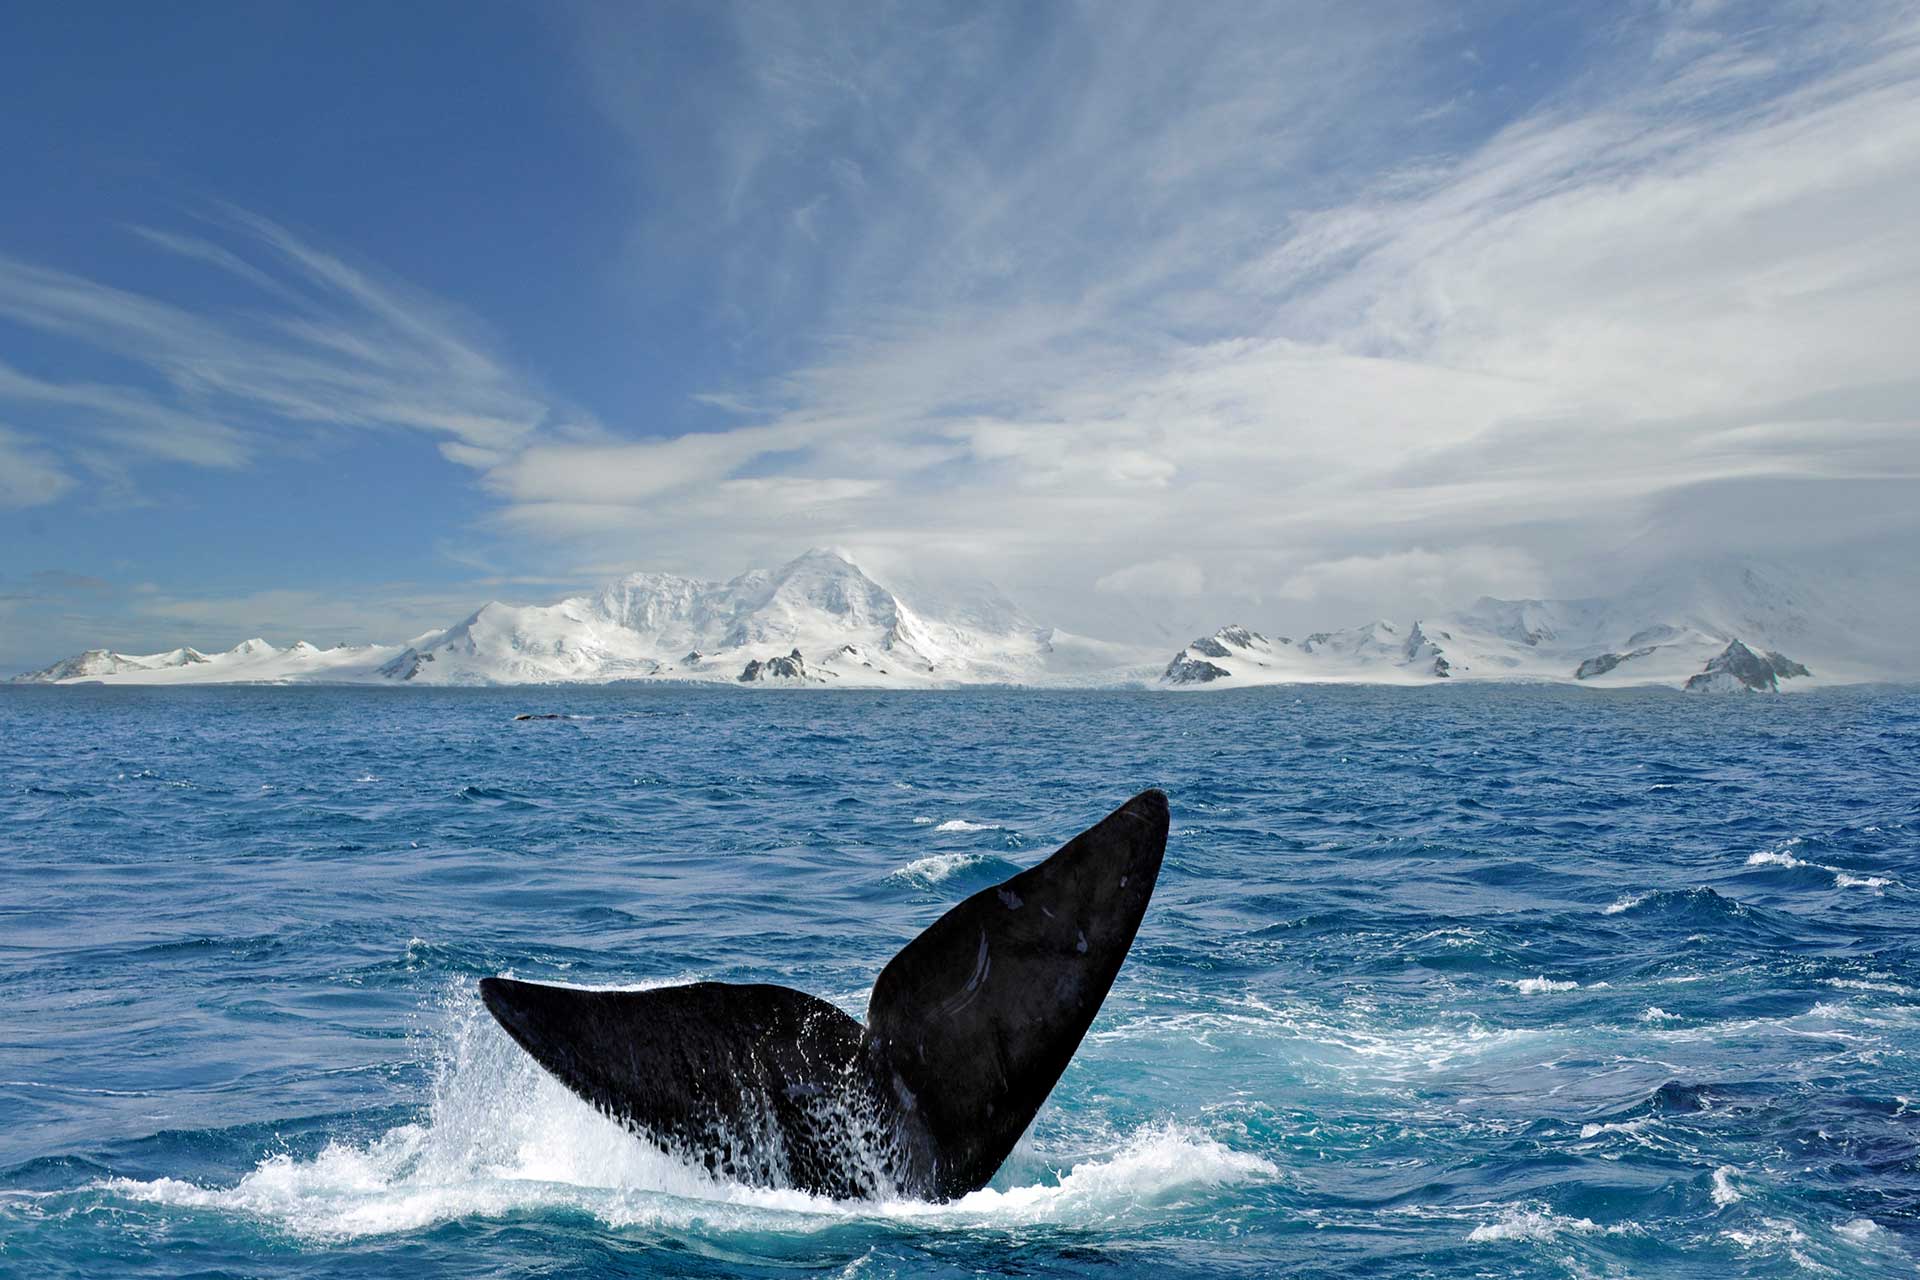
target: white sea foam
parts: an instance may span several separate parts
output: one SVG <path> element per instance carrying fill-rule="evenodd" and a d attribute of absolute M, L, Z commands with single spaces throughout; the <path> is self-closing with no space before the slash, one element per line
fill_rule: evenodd
<path fill-rule="evenodd" d="M 973 832 L 1003 829 L 995 824 L 977 823 L 962 819 L 951 819 L 940 824 L 934 829 L 945 832 Z"/>
<path fill-rule="evenodd" d="M 1834 1227 L 1835 1233 L 1857 1244 L 1865 1244 L 1872 1241 L 1884 1231 L 1875 1221 L 1859 1217 Z"/>
<path fill-rule="evenodd" d="M 1856 979 L 1829 978 L 1825 980 L 1825 984 L 1838 989 L 1877 992 L 1903 996 L 1915 995 L 1915 989 L 1897 983 Z"/>
<path fill-rule="evenodd" d="M 207 1186 L 175 1178 L 105 1180 L 97 1187 L 127 1199 L 248 1216 L 304 1239 L 335 1240 L 415 1230 L 446 1221 L 561 1209 L 587 1213 L 612 1227 L 649 1226 L 672 1230 L 816 1232 L 856 1219 L 895 1219 L 943 1225 L 1095 1224 L 1188 1198 L 1196 1191 L 1276 1177 L 1279 1171 L 1265 1159 L 1229 1148 L 1198 1130 L 1172 1126 L 1144 1127 L 1114 1147 L 1034 1184 L 985 1189 L 945 1205 L 914 1201 L 838 1202 L 796 1191 L 753 1188 L 713 1177 L 642 1142 L 574 1096 L 511 1044 L 470 1000 L 460 1004 L 426 1118 L 362 1141 L 336 1139 L 311 1158 L 272 1154 L 231 1186 Z"/>
<path fill-rule="evenodd" d="M 1669 1012 L 1657 1006 L 1649 1006 L 1641 1015 L 1640 1020 L 1648 1023 L 1678 1020 L 1679 1016 Z"/>
<path fill-rule="evenodd" d="M 926 885 L 942 882 L 957 872 L 971 866 L 989 861 L 988 855 L 973 853 L 943 853 L 917 859 L 891 872 L 886 879 Z"/>
<path fill-rule="evenodd" d="M 1199 1132 L 1178 1126 L 1156 1126 L 1136 1131 L 1116 1153 L 1075 1164 L 1055 1181 L 1002 1189 L 986 1188 L 946 1205 L 902 1201 L 880 1207 L 890 1217 L 932 1218 L 962 1222 L 1089 1222 L 1115 1219 L 1179 1193 L 1277 1178 L 1279 1170 L 1266 1159 L 1230 1148 Z"/>
<path fill-rule="evenodd" d="M 1522 994 L 1541 994 L 1567 991 L 1577 989 L 1579 985 L 1578 981 L 1549 979 L 1543 976 L 1536 976 L 1506 983 Z"/>
<path fill-rule="evenodd" d="M 1635 895 L 1624 895 L 1602 910 L 1602 914 L 1607 915 L 1620 914 L 1630 910 L 1644 902 L 1651 895 L 1643 893 Z"/>
<path fill-rule="evenodd" d="M 1711 1186 L 1711 1197 L 1716 1206 L 1727 1207 L 1742 1200 L 1741 1192 L 1733 1185 L 1732 1177 L 1735 1171 L 1730 1165 L 1714 1170 Z"/>
<path fill-rule="evenodd" d="M 1654 1117 L 1642 1117 L 1631 1121 L 1600 1123 L 1589 1123 L 1582 1126 L 1580 1136 L 1582 1140 L 1589 1140 L 1609 1134 L 1616 1134 L 1638 1138 L 1645 1129 L 1654 1123 Z"/>
<path fill-rule="evenodd" d="M 1805 1242 L 1807 1238 L 1799 1228 L 1789 1221 L 1775 1218 L 1763 1218 L 1757 1228 L 1746 1230 L 1739 1229 L 1722 1232 L 1723 1237 L 1747 1249 L 1762 1249 Z"/>
<path fill-rule="evenodd" d="M 1776 866 L 1786 869 L 1811 868 L 1830 873 L 1836 888 L 1866 888 L 1877 893 L 1894 882 L 1888 877 L 1872 875 L 1859 875 L 1840 867 L 1803 860 L 1784 850 L 1799 843 L 1793 839 L 1779 849 L 1765 850 L 1751 854 L 1746 861 L 1747 866 Z"/>
<path fill-rule="evenodd" d="M 1091 1043 L 1181 1040 L 1213 1048 L 1217 1038 L 1244 1037 L 1277 1042 L 1292 1066 L 1300 1070 L 1324 1069 L 1336 1073 L 1346 1089 L 1373 1083 L 1396 1084 L 1490 1056 L 1530 1047 L 1551 1033 L 1540 1029 L 1491 1027 L 1473 1020 L 1457 1026 L 1380 1026 L 1363 1015 L 1348 1018 L 1307 1003 L 1273 1005 L 1252 994 L 1210 1008 L 1138 1015 L 1097 1027 L 1086 1037 Z"/>
<path fill-rule="evenodd" d="M 1549 1209 L 1514 1206 L 1506 1209 L 1497 1221 L 1476 1226 L 1467 1236 L 1468 1242 L 1479 1243 L 1510 1241 L 1546 1241 L 1564 1233 L 1589 1234 L 1599 1232 L 1603 1229 L 1588 1218 L 1574 1218 L 1558 1214 Z"/>

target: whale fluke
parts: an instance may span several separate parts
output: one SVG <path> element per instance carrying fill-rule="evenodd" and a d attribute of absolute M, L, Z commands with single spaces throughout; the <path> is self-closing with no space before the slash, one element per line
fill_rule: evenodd
<path fill-rule="evenodd" d="M 983 1186 L 997 1171 L 1066 1068 L 1127 956 L 1157 880 L 1170 824 L 1166 796 L 1149 789 L 1040 863 L 957 904 L 889 961 L 875 982 L 865 1025 L 817 997 L 778 985 L 703 983 L 641 991 L 588 991 L 491 977 L 480 982 L 481 996 L 496 1019 L 541 1065 L 585 1099 L 642 1136 L 713 1171 L 753 1185 L 792 1187 L 837 1198 L 953 1198 Z"/>

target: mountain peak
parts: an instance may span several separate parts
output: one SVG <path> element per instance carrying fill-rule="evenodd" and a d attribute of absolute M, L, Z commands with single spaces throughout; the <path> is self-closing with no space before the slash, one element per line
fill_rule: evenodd
<path fill-rule="evenodd" d="M 850 557 L 840 550 L 827 547 L 812 547 L 804 551 L 783 566 L 783 571 L 803 564 L 837 565 L 856 572 L 863 572 L 860 568 Z"/>

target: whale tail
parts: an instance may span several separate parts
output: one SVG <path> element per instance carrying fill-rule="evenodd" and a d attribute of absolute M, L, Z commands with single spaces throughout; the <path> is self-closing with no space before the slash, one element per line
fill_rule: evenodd
<path fill-rule="evenodd" d="M 790 1186 L 838 1198 L 906 1195 L 945 1200 L 984 1186 L 1003 1162 L 1068 1065 L 1126 958 L 1156 883 L 1170 827 L 1166 797 L 1149 789 L 1038 864 L 955 905 L 893 958 L 876 979 L 865 1027 L 823 1000 L 792 989 L 761 984 L 702 983 L 643 991 L 587 991 L 495 978 L 482 980 L 481 996 L 496 1019 L 542 1066 L 603 1112 L 712 1171 L 757 1185 Z"/>

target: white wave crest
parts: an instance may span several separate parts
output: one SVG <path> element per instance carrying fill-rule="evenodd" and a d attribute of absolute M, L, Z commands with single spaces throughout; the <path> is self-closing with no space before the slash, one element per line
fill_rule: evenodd
<path fill-rule="evenodd" d="M 231 1186 L 206 1186 L 174 1178 L 104 1180 L 95 1186 L 111 1195 L 144 1202 L 237 1214 L 259 1219 L 297 1238 L 326 1241 L 405 1232 L 459 1219 L 562 1209 L 589 1214 L 609 1226 L 714 1232 L 757 1231 L 812 1233 L 855 1220 L 898 1220 L 943 1225 L 1101 1222 L 1189 1196 L 1190 1192 L 1278 1176 L 1274 1165 L 1190 1129 L 1162 1125 L 1137 1131 L 1110 1153 L 1083 1159 L 1050 1182 L 983 1190 L 946 1205 L 915 1201 L 837 1202 L 798 1191 L 756 1188 L 713 1177 L 639 1140 L 580 1100 L 535 1065 L 468 999 L 456 1005 L 450 1042 L 424 1122 L 399 1126 L 363 1142 L 336 1139 L 311 1158 L 272 1154 Z"/>
<path fill-rule="evenodd" d="M 1762 1218 L 1759 1227 L 1749 1230 L 1729 1230 L 1722 1233 L 1723 1237 L 1749 1250 L 1804 1243 L 1807 1237 L 1796 1225 L 1787 1220 L 1775 1218 Z"/>
<path fill-rule="evenodd" d="M 1617 1134 L 1638 1139 L 1644 1130 L 1655 1123 L 1654 1117 L 1642 1117 L 1631 1121 L 1584 1124 L 1580 1131 L 1581 1140 L 1589 1140 L 1608 1134 Z"/>
<path fill-rule="evenodd" d="M 1891 982 L 1856 979 L 1829 978 L 1824 980 L 1825 984 L 1838 989 L 1877 992 L 1909 997 L 1917 993 L 1914 988 Z M 1869 975 L 1873 976 L 1891 976 L 1889 975 Z"/>
<path fill-rule="evenodd" d="M 1732 1177 L 1735 1171 L 1730 1165 L 1715 1170 L 1712 1177 L 1711 1190 L 1711 1198 L 1716 1206 L 1727 1207 L 1742 1200 L 1741 1192 L 1733 1185 Z"/>
<path fill-rule="evenodd" d="M 1467 1237 L 1470 1243 L 1513 1241 L 1546 1241 L 1565 1233 L 1588 1234 L 1599 1232 L 1603 1229 L 1589 1219 L 1568 1217 L 1543 1208 L 1509 1207 L 1497 1221 L 1476 1226 Z"/>
<path fill-rule="evenodd" d="M 936 884 L 949 878 L 955 873 L 969 867 L 990 861 L 987 855 L 972 853 L 945 853 L 920 858 L 896 869 L 887 876 L 887 880 L 904 881 L 925 885 Z"/>
<path fill-rule="evenodd" d="M 1579 988 L 1578 981 L 1548 979 L 1544 975 L 1503 983 L 1511 986 L 1520 993 L 1529 995 L 1568 991 Z"/>
<path fill-rule="evenodd" d="M 1601 910 L 1603 915 L 1614 915 L 1623 913 L 1632 909 L 1646 900 L 1651 894 L 1643 893 L 1635 895 L 1624 895 L 1611 904 Z"/>
<path fill-rule="evenodd" d="M 1889 877 L 1870 875 L 1858 875 L 1836 866 L 1804 860 L 1786 852 L 1784 848 L 1776 850 L 1764 850 L 1750 855 L 1746 861 L 1747 866 L 1776 866 L 1786 869 L 1811 868 L 1830 873 L 1836 888 L 1865 888 L 1877 893 L 1893 883 Z M 1790 840 L 1788 847 L 1799 842 Z"/>
<path fill-rule="evenodd" d="M 962 819 L 950 819 L 937 825 L 934 830 L 944 832 L 973 832 L 997 830 L 1002 830 L 998 824 L 977 823 Z"/>

